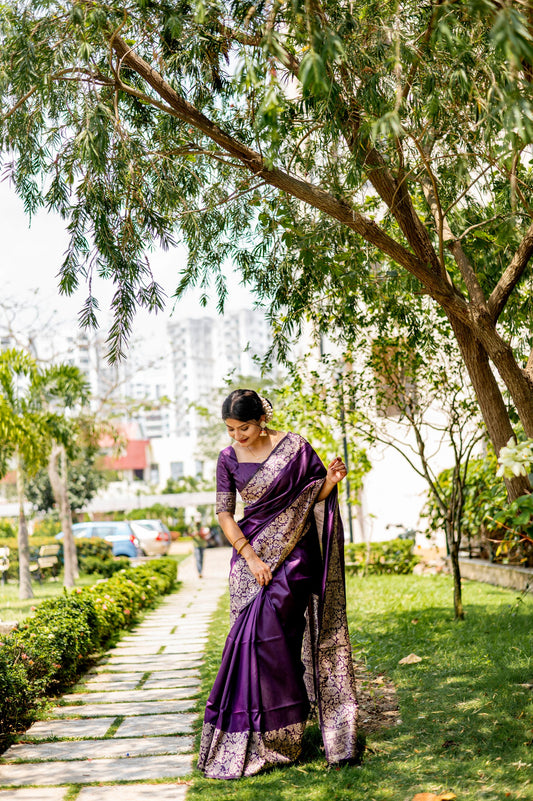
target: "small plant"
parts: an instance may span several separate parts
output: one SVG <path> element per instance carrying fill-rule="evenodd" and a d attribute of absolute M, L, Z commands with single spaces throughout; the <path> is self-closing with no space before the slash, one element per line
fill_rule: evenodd
<path fill-rule="evenodd" d="M 345 545 L 345 555 L 346 571 L 351 574 L 366 574 L 370 575 L 383 574 L 395 574 L 404 575 L 412 573 L 415 566 L 419 561 L 418 557 L 412 553 L 414 541 L 409 539 L 394 539 L 396 540 L 375 543 L 371 543 L 369 548 L 366 544 L 355 544 L 351 543 Z"/>

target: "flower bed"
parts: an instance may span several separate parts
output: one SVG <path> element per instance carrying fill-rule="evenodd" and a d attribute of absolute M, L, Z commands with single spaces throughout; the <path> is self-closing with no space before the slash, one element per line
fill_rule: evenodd
<path fill-rule="evenodd" d="M 34 615 L 23 621 L 8 635 L 3 637 L 0 650 L 0 743 L 15 732 L 27 727 L 47 695 L 56 694 L 75 680 L 122 629 L 133 625 L 140 610 L 153 606 L 158 596 L 169 592 L 174 588 L 177 572 L 177 563 L 171 559 L 162 559 L 118 572 L 107 580 L 86 588 L 77 588 L 58 598 L 45 601 L 37 607 Z"/>

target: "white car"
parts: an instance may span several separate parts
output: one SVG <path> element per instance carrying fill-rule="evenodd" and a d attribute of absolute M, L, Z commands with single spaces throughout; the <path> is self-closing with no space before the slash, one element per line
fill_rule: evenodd
<path fill-rule="evenodd" d="M 171 535 L 169 529 L 161 520 L 151 519 L 145 519 L 143 520 L 133 520 L 129 521 L 130 525 L 139 541 L 143 553 L 148 556 L 161 555 L 166 555 L 170 549 L 171 541 Z"/>

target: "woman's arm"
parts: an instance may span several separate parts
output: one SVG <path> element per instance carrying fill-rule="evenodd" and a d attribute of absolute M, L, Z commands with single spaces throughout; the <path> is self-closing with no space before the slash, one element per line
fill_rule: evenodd
<path fill-rule="evenodd" d="M 272 579 L 271 568 L 258 557 L 250 543 L 245 542 L 246 539 L 230 512 L 220 512 L 217 516 L 219 524 L 228 540 L 233 547 L 236 543 L 240 550 L 240 554 L 244 557 L 250 570 L 259 584 L 265 587 Z"/>
<path fill-rule="evenodd" d="M 336 485 L 347 476 L 347 470 L 341 458 L 337 457 L 328 465 L 326 478 L 317 500 L 319 502 L 326 499 Z"/>

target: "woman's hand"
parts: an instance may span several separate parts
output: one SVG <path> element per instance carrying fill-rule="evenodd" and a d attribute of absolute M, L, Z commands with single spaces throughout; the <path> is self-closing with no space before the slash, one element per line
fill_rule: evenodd
<path fill-rule="evenodd" d="M 333 484 L 337 484 L 346 477 L 347 473 L 346 467 L 343 461 L 340 457 L 336 457 L 329 465 L 328 464 L 326 481 L 327 481 Z"/>
<path fill-rule="evenodd" d="M 326 477 L 320 493 L 317 498 L 317 502 L 324 500 L 328 497 L 335 486 L 346 477 L 347 471 L 343 461 L 340 457 L 337 457 L 328 465 Z"/>
<path fill-rule="evenodd" d="M 246 554 L 244 554 L 248 566 L 254 577 L 260 586 L 267 586 L 272 579 L 272 573 L 270 567 L 257 556 L 250 545 L 246 547 Z"/>

